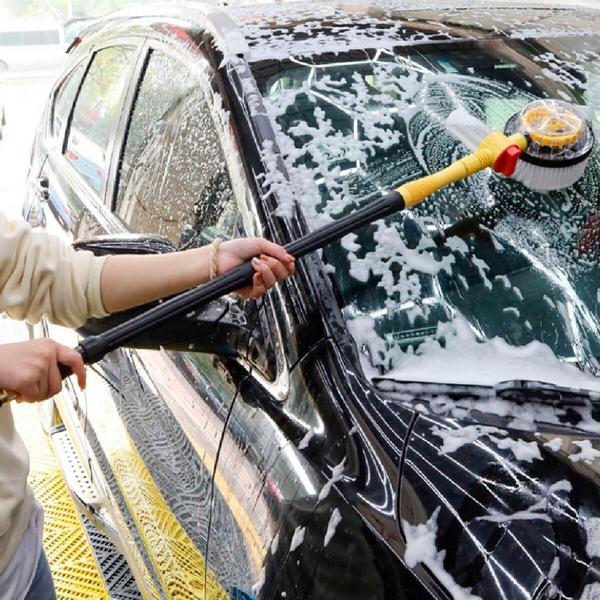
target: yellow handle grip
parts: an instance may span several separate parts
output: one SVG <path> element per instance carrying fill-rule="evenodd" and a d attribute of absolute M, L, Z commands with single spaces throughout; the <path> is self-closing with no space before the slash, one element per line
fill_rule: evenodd
<path fill-rule="evenodd" d="M 416 205 L 433 193 L 451 183 L 464 179 L 477 172 L 493 166 L 499 155 L 509 146 L 518 145 L 522 151 L 527 147 L 527 139 L 519 133 L 508 137 L 499 132 L 492 132 L 482 141 L 478 149 L 473 153 L 462 158 L 443 170 L 414 181 L 401 185 L 396 191 L 401 194 L 407 207 Z"/>
<path fill-rule="evenodd" d="M 397 189 L 404 199 L 405 203 L 407 207 L 416 205 L 436 191 L 447 185 L 456 181 L 464 179 L 477 172 L 493 165 L 493 156 L 487 151 L 477 150 L 477 151 L 455 162 L 448 167 L 440 171 L 419 179 L 404 184 Z"/>

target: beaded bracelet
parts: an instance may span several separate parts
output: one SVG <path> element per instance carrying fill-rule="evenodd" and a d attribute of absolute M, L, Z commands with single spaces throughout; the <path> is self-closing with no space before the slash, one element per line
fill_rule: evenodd
<path fill-rule="evenodd" d="M 218 275 L 218 254 L 219 248 L 223 240 L 220 238 L 216 238 L 211 245 L 210 259 L 209 266 L 209 274 L 210 280 L 215 279 Z"/>

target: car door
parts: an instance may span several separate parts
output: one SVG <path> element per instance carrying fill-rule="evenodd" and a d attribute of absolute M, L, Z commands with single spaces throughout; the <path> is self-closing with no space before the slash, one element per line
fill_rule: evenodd
<path fill-rule="evenodd" d="M 192 342 L 189 352 L 139 350 L 120 353 L 118 360 L 106 361 L 106 374 L 121 399 L 114 402 L 116 414 L 109 414 L 104 406 L 89 407 L 89 421 L 97 436 L 101 451 L 113 464 L 141 539 L 167 594 L 185 588 L 185 597 L 221 596 L 224 592 L 206 564 L 211 502 L 213 492 L 213 476 L 225 425 L 238 387 L 224 359 L 194 351 Z M 196 248 L 217 236 L 226 238 L 244 235 L 242 219 L 221 143 L 219 120 L 210 91 L 210 68 L 200 55 L 181 56 L 157 43 L 150 48 L 119 156 L 114 188 L 114 213 L 131 232 L 166 236 L 177 249 Z M 122 453 L 115 453 L 114 420 L 123 424 L 133 462 L 122 462 Z M 242 320 L 246 318 L 239 301 L 231 298 L 224 301 L 229 312 L 236 311 Z"/>

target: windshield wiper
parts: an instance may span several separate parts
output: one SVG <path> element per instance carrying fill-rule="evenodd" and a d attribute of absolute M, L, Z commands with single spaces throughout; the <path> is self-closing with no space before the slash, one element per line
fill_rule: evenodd
<path fill-rule="evenodd" d="M 484 400 L 496 398 L 520 404 L 533 403 L 562 407 L 575 406 L 586 406 L 590 403 L 598 404 L 600 400 L 600 393 L 589 390 L 559 386 L 549 382 L 529 380 L 514 380 L 504 381 L 492 386 L 479 385 L 400 381 L 391 378 L 379 377 L 372 380 L 375 387 L 380 391 L 403 396 L 407 400 L 411 397 L 425 400 L 443 395 L 451 399 L 459 400 L 467 398 Z"/>
<path fill-rule="evenodd" d="M 498 398 L 515 402 L 520 404 L 527 403 L 536 403 L 547 404 L 559 407 L 572 406 L 585 406 L 598 400 L 600 395 L 590 390 L 565 387 L 543 381 L 521 380 L 511 380 L 498 383 L 493 387 Z"/>
<path fill-rule="evenodd" d="M 456 236 L 463 238 L 472 235 L 478 239 L 485 242 L 491 243 L 491 237 L 490 233 L 481 227 L 482 223 L 478 217 L 466 217 L 440 231 L 432 236 L 435 243 L 438 247 L 442 247 L 449 238 Z"/>

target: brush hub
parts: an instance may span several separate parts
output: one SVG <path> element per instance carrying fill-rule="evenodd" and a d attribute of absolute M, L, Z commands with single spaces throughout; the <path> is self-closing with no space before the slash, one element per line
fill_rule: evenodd
<path fill-rule="evenodd" d="M 522 154 L 520 159 L 533 164 L 553 168 L 561 168 L 574 165 L 587 159 L 594 145 L 594 135 L 590 124 L 577 107 L 558 100 L 537 100 L 527 105 L 509 120 L 504 131 L 507 135 L 520 133 L 528 139 L 528 146 Z"/>
<path fill-rule="evenodd" d="M 539 102 L 529 106 L 522 112 L 522 122 L 530 139 L 541 146 L 563 148 L 576 144 L 584 132 L 584 121 L 572 110 L 563 106 L 551 105 L 547 102 Z"/>

